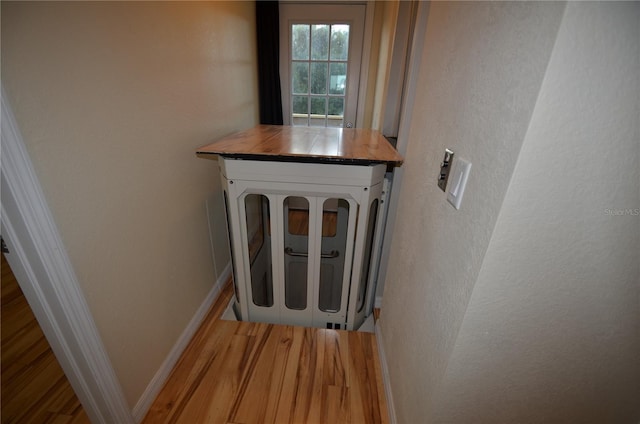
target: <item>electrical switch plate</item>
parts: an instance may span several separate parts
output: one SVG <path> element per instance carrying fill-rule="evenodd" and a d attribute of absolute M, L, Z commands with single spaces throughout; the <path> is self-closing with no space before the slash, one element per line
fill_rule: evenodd
<path fill-rule="evenodd" d="M 452 162 L 454 154 L 452 150 L 446 149 L 445 154 L 443 160 L 441 164 L 440 172 L 438 178 L 438 187 L 443 191 L 445 191 L 450 172 Z"/>
<path fill-rule="evenodd" d="M 447 193 L 447 199 L 456 209 L 460 209 L 462 199 L 468 178 L 471 167 L 471 163 L 463 159 L 459 158 L 455 161 L 455 165 L 450 178 L 452 181 Z"/>

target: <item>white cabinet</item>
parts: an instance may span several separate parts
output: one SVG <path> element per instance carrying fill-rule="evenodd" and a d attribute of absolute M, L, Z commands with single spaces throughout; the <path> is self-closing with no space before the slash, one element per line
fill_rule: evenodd
<path fill-rule="evenodd" d="M 353 330 L 357 329 L 369 313 L 374 293 L 372 261 L 372 250 L 382 232 L 376 230 L 386 164 L 355 165 L 247 160 L 219 156 L 227 214 L 235 289 L 234 309 L 241 320 Z"/>
<path fill-rule="evenodd" d="M 379 222 L 383 221 L 382 192 L 385 173 L 388 167 L 401 165 L 403 159 L 379 132 L 368 129 L 353 129 L 259 125 L 252 128 L 223 138 L 196 150 L 201 157 L 218 156 L 225 199 L 234 279 L 234 309 L 239 319 L 243 320 L 352 330 L 357 329 L 372 311 L 380 243 L 383 232 Z"/>

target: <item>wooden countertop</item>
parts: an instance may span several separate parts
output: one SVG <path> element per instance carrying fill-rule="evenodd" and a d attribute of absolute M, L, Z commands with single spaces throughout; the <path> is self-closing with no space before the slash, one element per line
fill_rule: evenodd
<path fill-rule="evenodd" d="M 403 159 L 385 138 L 377 131 L 366 129 L 329 128 L 259 125 L 253 128 L 223 138 L 213 143 L 197 149 L 197 154 L 202 155 L 214 154 L 226 157 L 258 160 L 326 163 L 339 163 L 365 165 L 376 163 L 386 163 L 398 166 L 402 163 Z"/>

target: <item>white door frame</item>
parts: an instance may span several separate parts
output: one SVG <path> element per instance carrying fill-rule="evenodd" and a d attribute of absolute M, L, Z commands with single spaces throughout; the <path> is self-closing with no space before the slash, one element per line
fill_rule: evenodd
<path fill-rule="evenodd" d="M 33 311 L 53 351 L 92 423 L 110 423 L 127 424 L 135 422 L 102 342 L 47 204 L 4 91 L 2 87 L 1 94 L 1 213 L 0 217 L 2 234 L 10 253 L 5 255 L 27 300 Z"/>

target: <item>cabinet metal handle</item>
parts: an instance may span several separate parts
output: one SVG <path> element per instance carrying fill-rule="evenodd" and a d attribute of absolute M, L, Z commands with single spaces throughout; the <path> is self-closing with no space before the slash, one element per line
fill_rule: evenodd
<path fill-rule="evenodd" d="M 290 247 L 285 247 L 284 251 L 286 255 L 297 257 L 308 257 L 308 253 L 304 252 L 296 252 Z M 337 258 L 339 255 L 339 251 L 335 250 L 330 251 L 332 252 L 327 253 L 323 253 L 321 254 L 321 258 L 325 259 Z"/>

